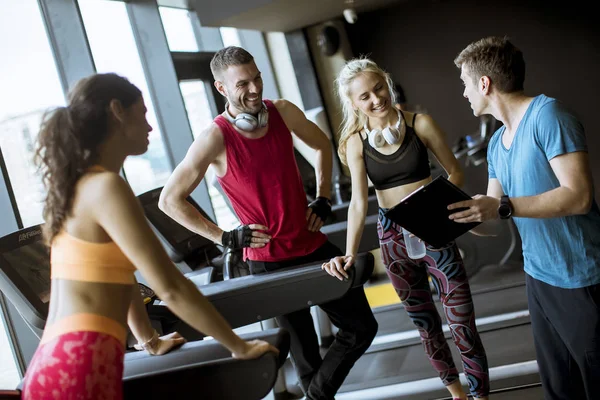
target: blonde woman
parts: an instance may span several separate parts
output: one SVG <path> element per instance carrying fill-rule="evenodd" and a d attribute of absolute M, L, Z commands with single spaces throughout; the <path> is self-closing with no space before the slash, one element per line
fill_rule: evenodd
<path fill-rule="evenodd" d="M 374 184 L 379 206 L 378 234 L 383 261 L 392 283 L 413 322 L 418 328 L 426 355 L 453 397 L 457 399 L 466 399 L 450 350 L 442 330 L 442 323 L 432 298 L 428 280 L 430 276 L 440 296 L 451 332 L 462 359 L 471 394 L 477 399 L 488 399 L 489 389 L 487 358 L 475 325 L 474 308 L 464 265 L 456 244 L 451 242 L 441 248 L 434 248 L 426 244 L 426 255 L 417 261 L 408 257 L 401 227 L 384 216 L 386 210 L 396 205 L 403 198 L 432 179 L 427 150 L 433 153 L 448 175 L 448 179 L 460 187 L 463 176 L 460 166 L 445 141 L 444 133 L 429 115 L 406 112 L 395 107 L 396 101 L 391 78 L 373 61 L 363 58 L 349 61 L 341 71 L 337 80 L 339 96 L 343 106 L 344 118 L 338 152 L 342 161 L 350 168 L 352 183 L 352 196 L 349 208 L 346 255 L 333 258 L 322 266 L 328 273 L 341 279 L 346 275 L 346 269 L 352 264 L 357 253 L 367 210 L 368 177 Z"/>

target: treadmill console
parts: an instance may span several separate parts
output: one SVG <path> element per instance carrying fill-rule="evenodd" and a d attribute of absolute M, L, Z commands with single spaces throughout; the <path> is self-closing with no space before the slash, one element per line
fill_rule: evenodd
<path fill-rule="evenodd" d="M 16 307 L 30 325 L 39 333 L 43 330 L 48 312 L 51 285 L 49 249 L 43 241 L 41 225 L 36 225 L 5 236 L 0 239 L 0 289 Z"/>
<path fill-rule="evenodd" d="M 159 187 L 138 196 L 144 210 L 145 214 L 151 225 L 154 231 L 161 240 L 172 261 L 179 262 L 195 254 L 202 254 L 203 259 L 210 260 L 220 256 L 222 252 L 217 245 L 210 240 L 198 235 L 184 227 L 160 210 L 158 206 L 158 202 L 162 187 Z M 207 219 L 211 222 L 211 219 L 190 196 L 186 199 Z"/>

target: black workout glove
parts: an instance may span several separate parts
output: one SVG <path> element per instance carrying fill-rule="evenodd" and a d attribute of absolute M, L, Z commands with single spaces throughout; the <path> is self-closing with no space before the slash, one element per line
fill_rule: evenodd
<path fill-rule="evenodd" d="M 247 225 L 243 225 L 236 228 L 231 231 L 224 231 L 222 235 L 222 242 L 223 246 L 233 249 L 240 249 L 244 247 L 249 247 L 251 243 L 253 230 Z"/>
<path fill-rule="evenodd" d="M 324 222 L 331 213 L 331 201 L 325 197 L 319 196 L 312 202 L 307 206 L 313 211 L 311 212 L 318 217 Z"/>

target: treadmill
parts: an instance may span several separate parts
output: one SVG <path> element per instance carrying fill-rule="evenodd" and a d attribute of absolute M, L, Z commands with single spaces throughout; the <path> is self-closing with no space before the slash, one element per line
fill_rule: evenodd
<path fill-rule="evenodd" d="M 280 348 L 279 356 L 269 353 L 256 360 L 236 360 L 216 341 L 207 339 L 188 343 L 164 356 L 151 356 L 144 352 L 127 352 L 125 358 L 124 385 L 126 395 L 147 398 L 183 398 L 198 390 L 205 399 L 263 399 L 272 389 L 278 376 L 278 370 L 285 361 L 289 350 L 289 334 L 280 328 L 239 335 L 245 339 L 262 338 Z M 284 270 L 261 276 L 248 276 L 201 286 L 200 290 L 234 328 L 277 316 L 341 297 L 351 288 L 363 284 L 373 270 L 373 256 L 367 253 L 360 256 L 354 268 L 350 270 L 350 279 L 344 282 L 332 278 L 317 265 L 310 265 Z M 50 271 L 48 251 L 42 240 L 41 224 L 17 231 L 0 239 L 0 289 L 14 305 L 35 334 L 40 338 L 47 318 L 50 289 Z M 157 298 L 148 308 L 149 314 L 158 319 L 174 321 L 178 318 Z M 285 297 L 285 302 L 272 300 Z M 230 384 L 232 379 L 236 381 L 235 385 Z"/>
<path fill-rule="evenodd" d="M 381 399 L 386 398 L 417 399 L 431 399 L 444 396 L 447 392 L 424 354 L 418 333 L 400 303 L 373 311 L 379 323 L 378 335 L 365 355 L 357 361 L 335 399 Z M 539 383 L 524 289 L 524 274 L 521 267 L 505 267 L 495 267 L 482 271 L 470 279 L 478 320 L 477 324 L 488 355 L 492 379 L 492 388 L 506 389 L 508 385 L 522 384 L 526 385 Z M 322 281 L 297 283 L 292 291 L 285 287 L 272 298 L 286 298 L 286 305 L 271 315 L 257 315 L 255 319 L 239 319 L 235 315 L 230 322 L 236 327 L 283 314 L 295 297 L 314 286 L 320 286 L 330 284 L 327 274 Z M 272 274 L 247 276 L 200 287 L 201 292 L 209 296 L 215 290 L 229 286 L 231 290 L 245 291 L 254 278 L 276 279 L 279 272 Z M 283 384 L 289 397 L 301 398 L 302 394 L 297 384 L 297 378 L 291 363 L 286 362 L 281 370 Z M 445 327 L 455 361 L 460 371 L 460 360 L 448 329 Z M 224 300 L 229 305 L 219 311 L 229 314 L 228 307 L 232 312 L 242 303 Z M 305 273 L 312 268 L 314 273 L 321 273 L 319 265 L 306 268 L 306 272 L 292 268 L 286 273 Z M 371 267 L 363 270 L 363 277 L 357 281 L 363 284 L 371 273 Z M 269 302 L 269 297 L 253 298 L 247 301 Z M 363 254 L 359 260 L 359 268 L 365 257 L 375 259 L 370 253 Z M 171 234 L 160 229 L 158 224 L 157 228 L 168 241 Z M 436 301 L 439 313 L 443 316 L 440 302 Z M 512 341 L 518 344 L 507 348 L 506 344 Z M 319 304 L 319 300 L 313 299 L 309 305 Z M 377 215 L 367 217 L 373 219 L 375 227 Z M 214 304 L 219 307 L 220 300 L 216 298 Z M 494 288 L 489 287 L 489 282 L 495 282 Z M 181 227 L 178 223 L 174 228 Z"/>
<path fill-rule="evenodd" d="M 230 353 L 216 341 L 212 340 L 189 342 L 177 349 L 163 356 L 152 356 L 145 352 L 127 352 L 125 356 L 124 380 L 124 391 L 126 398 L 164 399 L 168 396 L 176 398 L 184 398 L 197 391 L 205 399 L 219 399 L 225 397 L 229 399 L 262 399 L 270 392 L 276 380 L 279 369 L 286 357 L 289 350 L 289 334 L 280 328 L 240 336 L 248 340 L 258 338 L 268 341 L 280 350 L 279 356 L 269 353 L 256 360 L 240 360 L 232 359 Z M 48 250 L 42 240 L 41 224 L 8 235 L 0 239 L 0 289 L 16 308 L 37 337 L 41 338 L 47 315 L 50 297 L 50 271 Z M 243 385 L 231 385 L 232 379 L 246 383 Z M 18 397 L 19 386 L 13 395 Z"/>
<path fill-rule="evenodd" d="M 540 391 L 540 382 L 529 316 L 525 284 L 525 274 L 520 263 L 501 263 L 482 266 L 469 280 L 477 319 L 476 323 L 488 357 L 491 389 L 495 399 L 501 392 L 506 398 L 519 399 Z M 336 396 L 337 400 L 369 400 L 390 399 L 415 400 L 448 399 L 448 393 L 425 355 L 417 329 L 408 316 L 401 302 L 391 305 L 374 308 L 373 312 L 379 325 L 378 333 L 369 349 L 356 363 Z M 443 325 L 444 331 L 465 389 L 468 385 L 462 372 L 462 363 L 448 327 Z M 444 324 L 445 318 L 442 304 L 433 290 L 433 299 Z"/>
<path fill-rule="evenodd" d="M 249 275 L 249 268 L 242 260 L 241 251 L 225 248 L 187 229 L 161 211 L 158 206 L 159 197 L 164 187 L 158 187 L 137 196 L 144 210 L 145 215 L 151 227 L 163 245 L 168 255 L 182 273 L 198 286 L 221 280 L 226 280 L 236 277 Z M 214 222 L 190 195 L 187 200 L 200 214 L 210 222 Z"/>

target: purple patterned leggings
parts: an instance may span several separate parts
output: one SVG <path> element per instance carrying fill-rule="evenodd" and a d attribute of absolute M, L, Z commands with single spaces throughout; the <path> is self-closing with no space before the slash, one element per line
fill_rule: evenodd
<path fill-rule="evenodd" d="M 401 227 L 392 222 L 383 215 L 384 209 L 380 209 L 378 227 L 378 232 L 382 257 L 389 278 L 413 323 L 417 326 L 426 355 L 445 385 L 453 384 L 459 377 L 447 341 L 444 336 L 441 319 L 433 300 L 428 279 L 430 275 L 440 298 L 454 342 L 459 350 L 471 394 L 475 397 L 484 397 L 489 395 L 489 380 L 486 354 L 476 327 L 473 303 L 464 265 L 456 244 L 452 242 L 441 248 L 433 248 L 427 245 L 427 255 L 419 260 L 412 260 L 407 255 Z"/>

